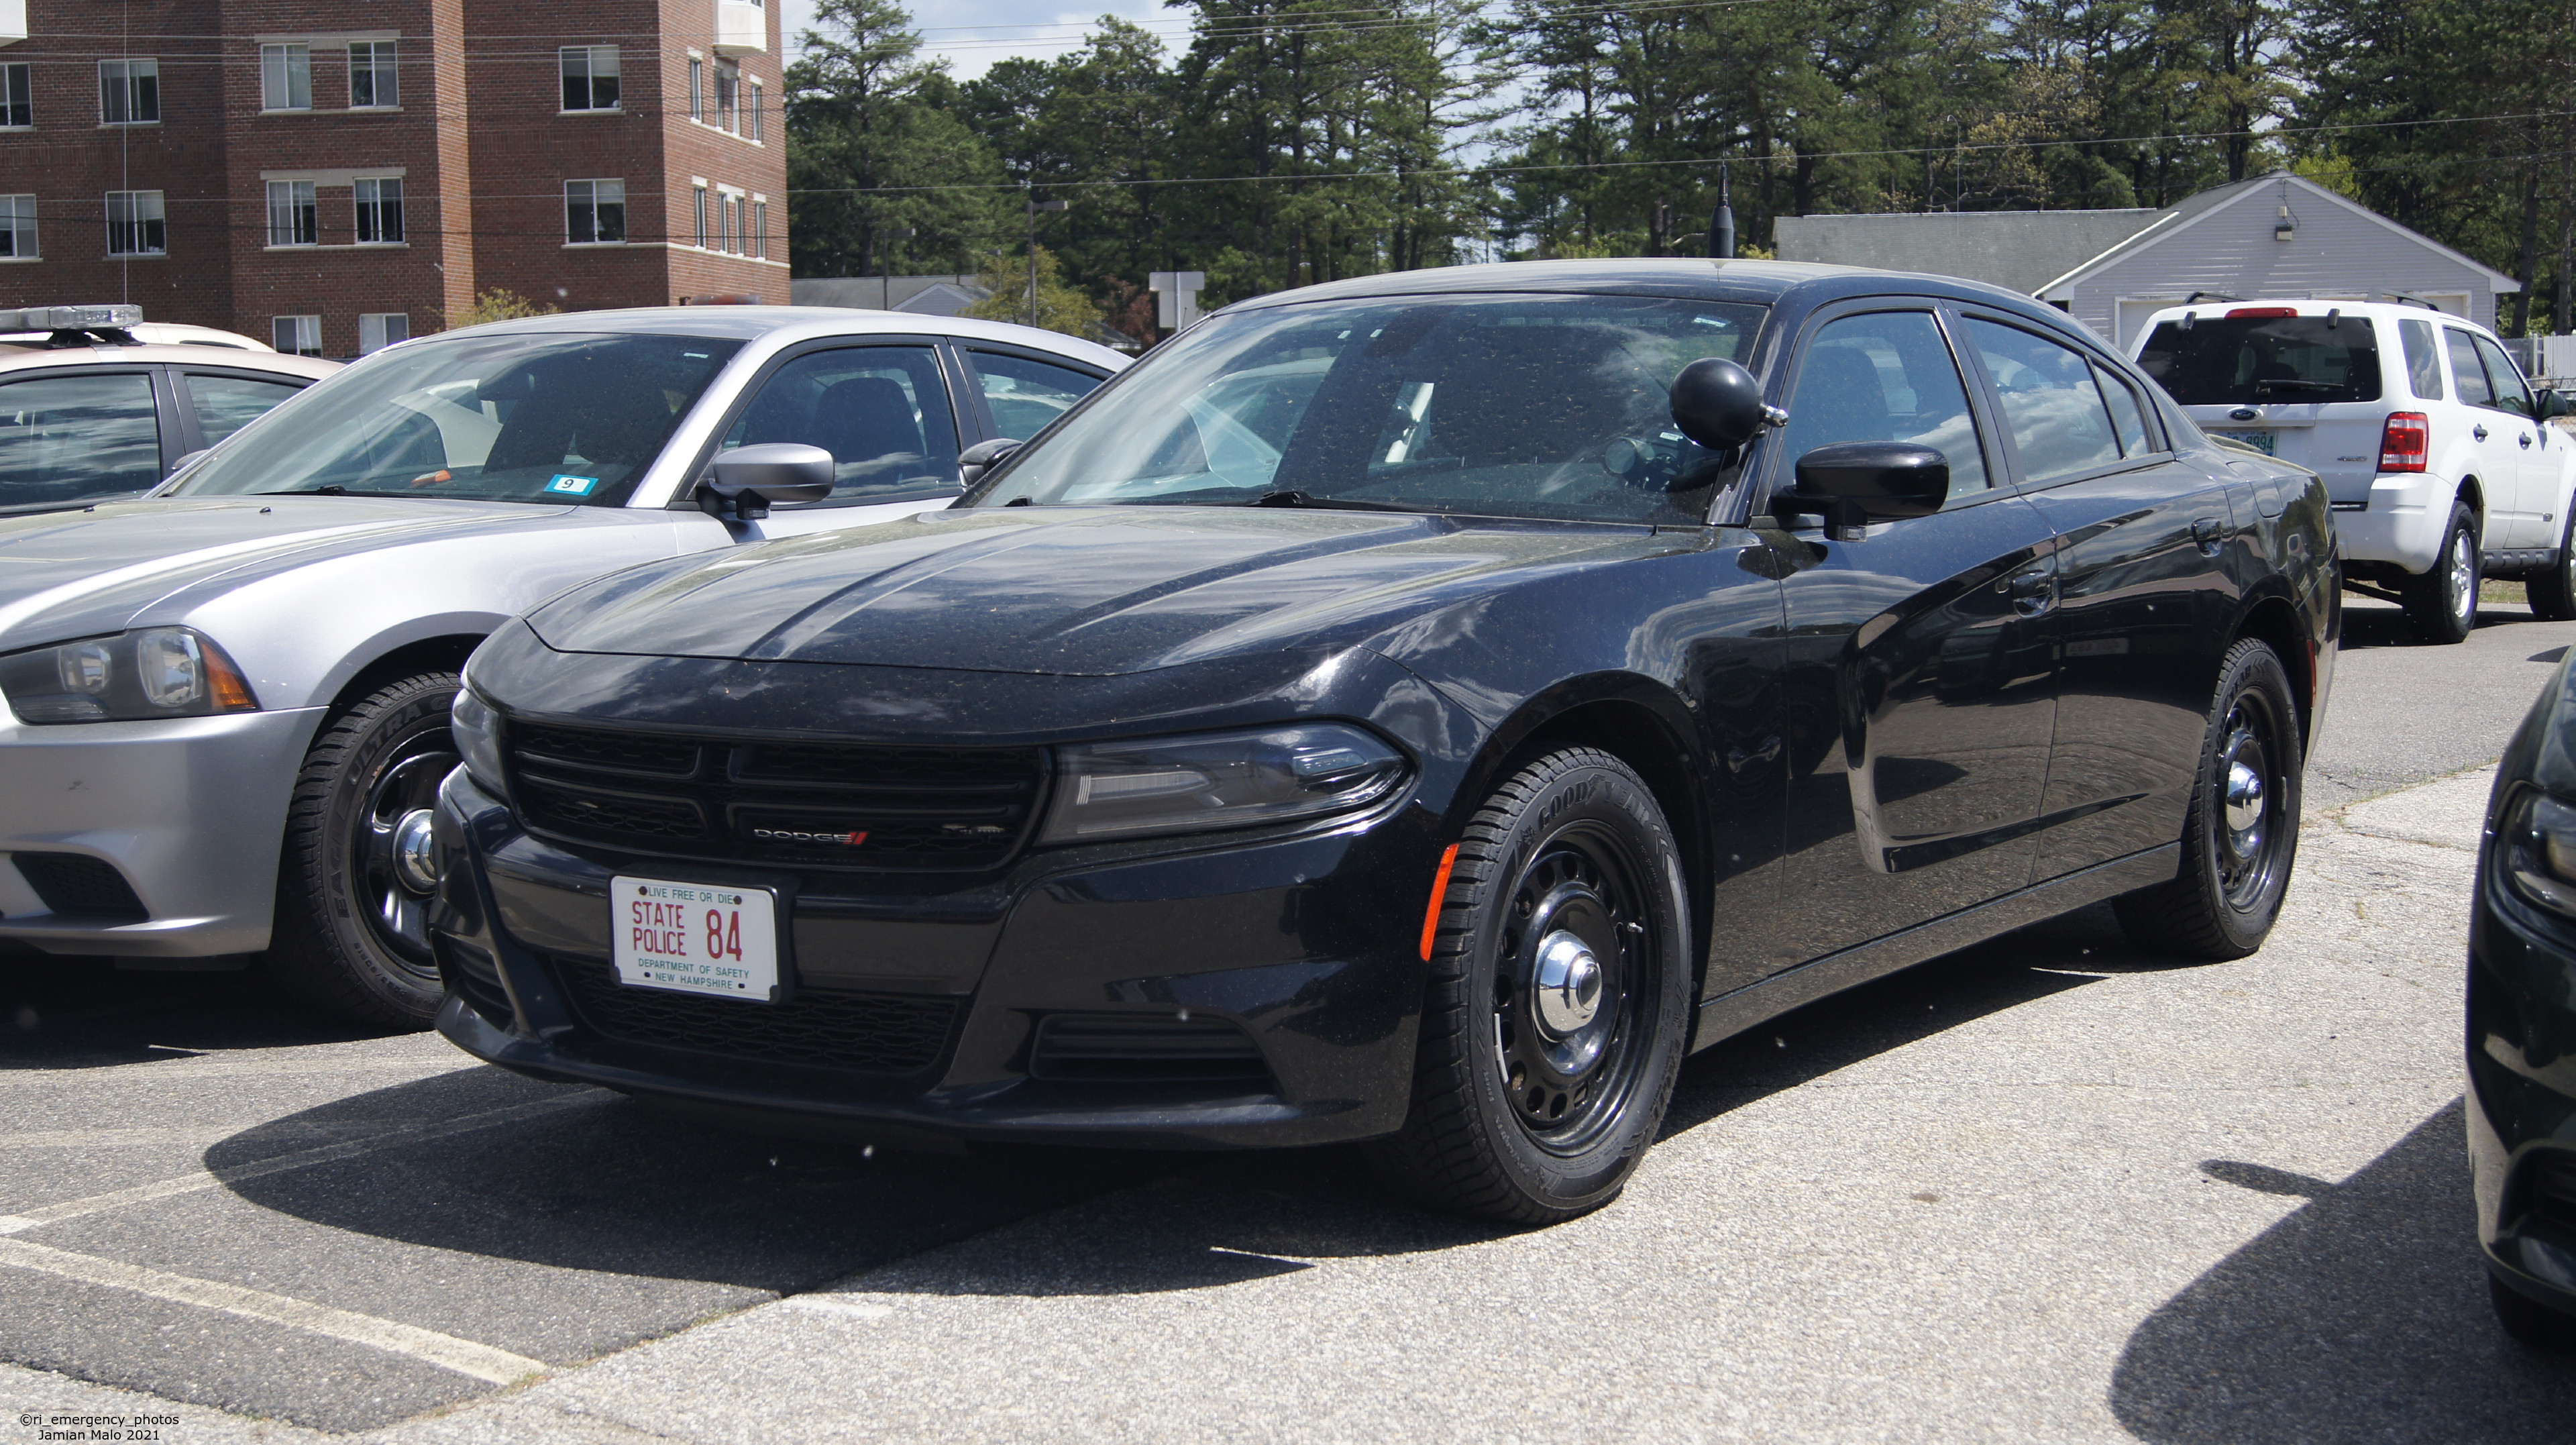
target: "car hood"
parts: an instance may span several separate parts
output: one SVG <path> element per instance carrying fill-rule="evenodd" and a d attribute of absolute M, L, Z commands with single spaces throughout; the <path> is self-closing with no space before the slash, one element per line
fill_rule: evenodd
<path fill-rule="evenodd" d="M 561 516 L 571 508 L 393 498 L 301 496 L 245 496 L 110 503 L 82 510 L 0 518 L 0 651 L 121 630 L 156 600 L 217 577 L 261 575 L 323 556 L 338 556 L 424 537 L 528 525 Z"/>
<path fill-rule="evenodd" d="M 1118 675 L 1250 653 L 1364 642 L 1387 627 L 1533 577 L 1673 549 L 1646 527 L 1476 520 L 1390 513 L 1129 506 L 1125 507 L 946 510 L 873 526 L 634 568 L 576 590 L 529 614 L 531 628 L 556 651 L 937 668 L 1063 675 Z"/>

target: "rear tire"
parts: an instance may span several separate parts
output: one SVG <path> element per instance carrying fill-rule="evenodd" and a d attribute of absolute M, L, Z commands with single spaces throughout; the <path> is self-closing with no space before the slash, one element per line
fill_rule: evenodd
<path fill-rule="evenodd" d="M 2527 601 L 2534 616 L 2540 619 L 2558 621 L 2576 620 L 2576 509 L 2571 509 L 2567 524 L 2562 530 L 2561 543 L 2547 572 L 2533 575 L 2526 582 Z"/>
<path fill-rule="evenodd" d="M 2488 1277 L 2491 1307 L 2504 1334 L 2527 1349 L 2557 1353 L 2576 1350 L 2576 1318 L 2562 1314 L 2519 1293 L 2490 1273 Z"/>
<path fill-rule="evenodd" d="M 448 730 L 448 714 L 460 682 L 454 671 L 411 676 L 380 688 L 329 722 L 308 752 L 289 807 L 272 942 L 264 967 L 282 988 L 325 1010 L 370 1024 L 417 1030 L 431 1025 L 444 993 L 425 940 L 428 891 L 405 873 L 398 844 L 408 830 L 421 827 L 439 782 L 460 761 Z"/>
<path fill-rule="evenodd" d="M 2425 573 L 2408 579 L 2404 589 L 2406 611 L 2425 641 L 2442 644 L 2462 643 L 2475 625 L 2480 577 L 2479 539 L 2475 515 L 2466 503 L 2456 501 L 2437 556 Z"/>
<path fill-rule="evenodd" d="M 2183 835 L 2181 871 L 2173 881 L 2115 899 L 2115 914 L 2132 940 L 2160 952 L 2213 961 L 2240 959 L 2258 950 L 2277 918 L 2296 857 L 2303 766 L 2297 713 L 2287 673 L 2268 644 L 2251 638 L 2238 641 L 2225 655 Z"/>
<path fill-rule="evenodd" d="M 1435 1207 L 1524 1224 L 1554 1223 L 1597 1209 L 1616 1197 L 1660 1127 L 1684 1050 L 1689 1011 L 1689 935 L 1674 838 L 1645 784 L 1624 762 L 1593 748 L 1568 748 L 1532 761 L 1495 789 L 1464 830 L 1440 916 L 1408 1118 L 1399 1133 L 1368 1145 L 1371 1161 L 1388 1182 Z"/>

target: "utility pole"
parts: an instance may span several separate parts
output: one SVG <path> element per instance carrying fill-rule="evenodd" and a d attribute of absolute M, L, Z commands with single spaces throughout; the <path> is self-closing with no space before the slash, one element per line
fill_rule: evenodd
<path fill-rule="evenodd" d="M 1736 227 L 1731 205 L 1731 178 L 1729 162 L 1721 161 L 1718 200 L 1711 219 L 1709 238 L 1709 255 L 1716 259 L 1732 259 L 1736 250 Z"/>
<path fill-rule="evenodd" d="M 1027 265 L 1028 269 L 1027 324 L 1034 329 L 1038 324 L 1037 301 L 1037 268 L 1034 220 L 1038 211 L 1062 212 L 1068 209 L 1069 202 L 1061 199 L 1039 202 L 1035 200 L 1033 181 L 1023 181 L 1024 196 L 1027 206 Z"/>

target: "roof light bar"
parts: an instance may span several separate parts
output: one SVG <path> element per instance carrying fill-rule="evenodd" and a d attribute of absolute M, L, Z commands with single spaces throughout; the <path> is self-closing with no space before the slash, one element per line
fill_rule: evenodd
<path fill-rule="evenodd" d="M 105 329 L 122 329 L 143 323 L 142 308 L 133 304 L 34 307 L 15 310 L 0 310 L 0 332 Z"/>

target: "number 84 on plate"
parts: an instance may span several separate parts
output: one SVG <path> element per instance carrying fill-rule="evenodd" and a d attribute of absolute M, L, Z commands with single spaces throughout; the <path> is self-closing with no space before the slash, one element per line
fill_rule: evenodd
<path fill-rule="evenodd" d="M 770 890 L 619 876 L 611 884 L 613 960 L 620 984 L 767 1004 L 777 1002 L 776 895 Z"/>

